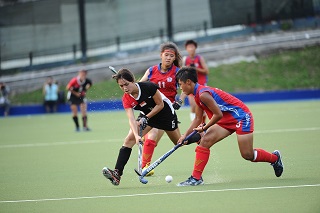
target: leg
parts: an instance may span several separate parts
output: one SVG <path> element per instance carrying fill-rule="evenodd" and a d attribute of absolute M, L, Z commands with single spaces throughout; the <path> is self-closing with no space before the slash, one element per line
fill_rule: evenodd
<path fill-rule="evenodd" d="M 241 135 L 237 135 L 238 144 L 241 155 L 245 160 L 253 161 L 254 159 L 253 141 L 253 134 L 251 133 L 249 134 Z"/>
<path fill-rule="evenodd" d="M 178 128 L 173 131 L 166 131 L 166 133 L 170 139 L 173 143 L 175 145 L 176 145 L 178 141 L 181 136 L 180 129 Z"/>
<path fill-rule="evenodd" d="M 247 160 L 255 162 L 266 162 L 273 163 L 277 160 L 277 156 L 262 149 L 253 149 L 253 133 L 249 133 L 251 134 L 237 135 L 238 144 L 241 155 L 245 160 Z"/>
<path fill-rule="evenodd" d="M 87 104 L 85 103 L 81 103 L 80 105 L 81 115 L 82 113 L 83 128 L 85 131 L 89 131 L 90 130 L 87 125 Z"/>
<path fill-rule="evenodd" d="M 210 148 L 215 144 L 231 134 L 232 133 L 216 124 L 212 126 L 211 126 L 204 135 L 201 139 L 199 146 L 196 147 L 195 151 L 196 153 L 194 167 L 192 174 L 192 176 L 185 181 L 177 185 L 180 186 L 198 185 L 203 183 L 202 176 L 202 174 L 209 159 L 210 155 Z"/>
<path fill-rule="evenodd" d="M 115 164 L 115 169 L 118 170 L 120 177 L 123 173 L 124 168 L 128 161 L 131 154 L 132 147 L 135 145 L 135 138 L 133 133 L 131 129 L 130 130 L 124 141 L 124 142 L 119 152 L 119 153 L 116 165 Z"/>
<path fill-rule="evenodd" d="M 126 138 L 125 139 L 124 143 L 120 149 L 119 152 L 116 164 L 114 170 L 108 169 L 110 168 L 104 167 L 102 170 L 102 172 L 105 177 L 110 180 L 113 185 L 118 185 L 120 184 L 120 180 L 123 173 L 124 168 L 128 161 L 130 157 L 132 150 L 132 148 L 135 144 L 135 138 L 133 133 L 131 129 L 130 130 Z"/>
<path fill-rule="evenodd" d="M 46 113 L 50 113 L 50 109 L 48 101 L 45 101 L 44 105 L 45 107 Z"/>
<path fill-rule="evenodd" d="M 70 106 L 72 113 L 72 117 L 76 127 L 76 131 L 77 131 L 81 130 L 79 128 L 79 123 L 77 115 L 78 108 L 77 110 L 78 107 L 76 106 L 78 105 L 72 104 Z"/>
<path fill-rule="evenodd" d="M 4 108 L 4 115 L 5 117 L 9 115 L 10 107 L 10 103 L 5 103 Z"/>
<path fill-rule="evenodd" d="M 202 138 L 198 147 L 196 147 L 196 157 L 194 166 L 193 175 L 191 175 L 197 179 L 200 179 L 202 175 L 204 169 L 209 159 L 210 155 L 210 148 L 215 144 L 231 134 L 228 130 L 225 129 L 220 126 L 215 124 L 209 128 Z M 202 162 L 200 164 L 196 163 L 198 162 Z"/>
<path fill-rule="evenodd" d="M 54 101 L 53 106 L 53 113 L 57 112 L 57 101 Z"/>
<path fill-rule="evenodd" d="M 276 176 L 280 177 L 283 171 L 283 165 L 281 159 L 280 152 L 276 150 L 274 153 L 271 153 L 266 151 L 262 149 L 258 149 L 258 148 L 253 149 L 253 133 L 249 133 L 249 134 L 240 135 L 238 134 L 237 136 L 239 149 L 242 157 L 247 160 L 254 162 L 267 162 L 271 164 L 274 168 Z"/>
<path fill-rule="evenodd" d="M 142 163 L 141 167 L 144 168 L 150 164 L 154 151 L 154 150 L 158 143 L 164 132 L 163 130 L 155 129 L 157 128 L 152 128 L 148 133 L 145 140 L 143 148 Z M 147 176 L 150 176 L 154 174 L 154 171 L 152 171 L 148 173 Z"/>

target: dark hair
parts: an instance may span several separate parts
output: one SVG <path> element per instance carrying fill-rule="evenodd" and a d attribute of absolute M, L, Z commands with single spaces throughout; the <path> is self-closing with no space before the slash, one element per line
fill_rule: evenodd
<path fill-rule="evenodd" d="M 121 68 L 117 73 L 118 74 L 113 75 L 112 78 L 116 80 L 118 82 L 119 79 L 124 79 L 130 82 L 135 82 L 135 78 L 133 74 L 130 70 L 125 68 Z"/>
<path fill-rule="evenodd" d="M 194 67 L 183 67 L 177 72 L 176 77 L 176 81 L 178 82 L 179 80 L 185 83 L 189 78 L 192 82 L 197 83 L 198 81 L 196 70 Z"/>
<path fill-rule="evenodd" d="M 197 49 L 197 42 L 193 40 L 187 40 L 185 43 L 185 47 L 190 44 L 193 44 Z"/>
<path fill-rule="evenodd" d="M 175 66 L 180 67 L 181 67 L 182 63 L 182 57 L 178 48 L 176 44 L 172 42 L 166 42 L 160 45 L 160 51 L 161 53 L 168 49 L 170 49 L 174 50 L 176 57 L 176 58 L 173 63 Z"/>

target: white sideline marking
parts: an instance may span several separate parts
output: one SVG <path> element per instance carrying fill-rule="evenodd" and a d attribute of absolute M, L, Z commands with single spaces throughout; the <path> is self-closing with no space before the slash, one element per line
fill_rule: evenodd
<path fill-rule="evenodd" d="M 217 192 L 238 191 L 260 190 L 273 189 L 298 188 L 311 187 L 319 187 L 320 185 L 320 184 L 315 184 L 311 185 L 301 185 L 281 186 L 262 187 L 250 188 L 238 188 L 209 190 L 197 191 L 192 191 L 172 192 L 160 192 L 156 193 L 136 194 L 115 195 L 97 196 L 76 197 L 64 198 L 52 198 L 44 199 L 24 200 L 16 200 L 0 201 L 0 203 L 14 203 L 35 202 L 55 201 L 74 200 L 90 199 L 107 198 L 119 198 L 128 197 L 149 196 L 159 195 L 180 194 L 200 193 Z"/>
<path fill-rule="evenodd" d="M 25 144 L 14 144 L 0 145 L 0 149 L 3 148 L 16 148 L 33 147 L 40 147 L 51 146 L 68 145 L 69 145 L 88 144 L 105 142 L 109 142 L 120 141 L 120 139 L 110 139 L 106 140 L 94 140 L 76 141 L 61 142 L 43 143 Z M 121 140 L 122 142 L 122 139 Z"/>
<path fill-rule="evenodd" d="M 283 129 L 267 130 L 254 131 L 254 135 L 256 132 L 256 134 L 271 133 L 275 133 L 290 132 L 308 131 L 313 131 L 320 130 L 320 127 L 312 127 L 308 128 L 301 128 L 287 129 Z"/>
<path fill-rule="evenodd" d="M 19 144 L 5 145 L 1 145 L 0 148 L 11 148 L 28 147 L 33 147 L 50 146 L 64 145 L 77 144 L 82 144 L 93 143 L 97 143 L 102 142 L 99 140 L 92 140 L 88 141 L 77 141 L 61 142 L 43 143 L 25 144 Z"/>
<path fill-rule="evenodd" d="M 119 139 L 98 140 L 77 141 L 61 142 L 44 143 L 24 144 L 14 144 L 0 145 L 0 149 L 5 148 L 15 148 L 34 147 L 55 146 L 64 145 L 69 145 L 88 144 L 104 142 L 107 142 L 122 141 L 122 139 L 117 138 Z M 288 129 L 284 129 L 266 130 L 254 131 L 254 134 L 258 134 L 275 133 L 290 132 L 309 131 L 313 131 L 320 130 L 320 127 L 312 127 L 308 128 L 300 128 Z"/>

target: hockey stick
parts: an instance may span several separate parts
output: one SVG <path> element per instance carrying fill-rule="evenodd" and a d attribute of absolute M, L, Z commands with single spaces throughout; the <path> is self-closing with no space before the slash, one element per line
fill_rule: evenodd
<path fill-rule="evenodd" d="M 142 152 L 143 144 L 142 140 L 139 140 L 139 144 L 138 155 L 138 169 L 139 173 L 142 173 Z M 139 130 L 139 135 L 141 139 L 142 135 L 143 130 L 142 125 L 140 125 Z"/>
<path fill-rule="evenodd" d="M 140 174 L 135 170 L 138 175 L 139 175 L 139 179 L 141 183 L 145 184 L 149 183 L 147 182 L 149 181 L 144 178 L 150 171 L 154 169 L 160 164 L 167 158 L 176 150 L 180 147 L 184 145 L 188 145 L 197 141 L 201 139 L 201 138 L 200 134 L 197 134 L 197 131 L 194 131 L 188 135 L 181 143 L 179 143 L 176 145 L 174 147 L 164 154 L 147 168 L 141 173 Z M 191 139 L 194 135 L 196 137 L 193 141 L 189 141 L 190 137 Z M 184 142 L 188 141 L 187 143 Z"/>
<path fill-rule="evenodd" d="M 108 67 L 114 74 L 118 74 L 114 67 L 110 66 Z"/>

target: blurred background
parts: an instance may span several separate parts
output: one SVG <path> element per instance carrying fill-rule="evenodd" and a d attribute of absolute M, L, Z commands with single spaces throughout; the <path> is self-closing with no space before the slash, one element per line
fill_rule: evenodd
<path fill-rule="evenodd" d="M 159 62 L 159 45 L 165 41 L 174 41 L 179 47 L 184 56 L 185 54 L 183 43 L 188 39 L 194 39 L 199 43 L 198 53 L 202 54 L 210 67 L 214 67 L 230 59 L 241 60 L 256 60 L 251 58 L 262 53 L 271 52 L 275 49 L 288 49 L 320 45 L 320 0 L 194 0 L 39 0 L 0 0 L 0 80 L 10 85 L 12 94 L 16 94 L 41 88 L 43 83 L 48 76 L 52 76 L 63 86 L 82 66 L 90 71 L 90 77 L 96 82 L 110 79 L 111 73 L 105 68 L 112 65 L 118 68 L 126 66 L 138 73 L 142 73 L 151 65 Z"/>

